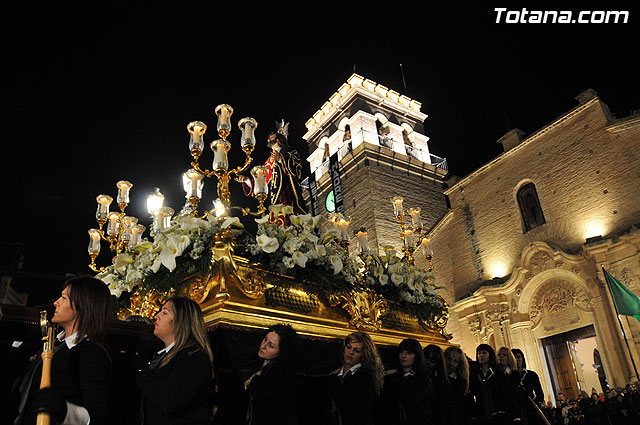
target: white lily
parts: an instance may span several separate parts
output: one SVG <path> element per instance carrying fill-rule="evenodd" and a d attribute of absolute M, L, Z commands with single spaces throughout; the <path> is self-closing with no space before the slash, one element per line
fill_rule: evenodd
<path fill-rule="evenodd" d="M 338 255 L 331 255 L 330 257 L 330 261 L 334 271 L 334 275 L 339 273 L 342 271 L 343 267 L 343 263 L 341 257 Z"/>
<path fill-rule="evenodd" d="M 378 275 L 378 279 L 381 285 L 383 285 L 383 286 L 388 284 L 389 279 L 388 275 L 384 274 L 383 274 L 379 276 Z"/>
<path fill-rule="evenodd" d="M 327 253 L 326 247 L 323 245 L 315 245 L 315 249 L 319 257 L 322 257 L 326 255 Z"/>
<path fill-rule="evenodd" d="M 306 266 L 306 262 L 308 261 L 308 257 L 303 253 L 299 251 L 297 251 L 293 253 L 292 257 L 296 263 L 298 265 L 303 268 Z"/>
<path fill-rule="evenodd" d="M 266 224 L 268 223 L 270 218 L 269 215 L 264 215 L 263 217 L 254 219 L 257 224 Z"/>
<path fill-rule="evenodd" d="M 221 226 L 224 230 L 225 229 L 231 226 L 240 227 L 240 228 L 244 227 L 240 221 L 241 220 L 237 217 L 230 217 L 225 220 Z"/>
<path fill-rule="evenodd" d="M 167 241 L 167 245 L 163 248 L 158 257 L 160 261 L 165 267 L 171 271 L 175 270 L 176 264 L 176 258 L 182 254 L 185 249 L 190 245 L 190 238 L 186 235 L 170 235 Z"/>
<path fill-rule="evenodd" d="M 117 270 L 124 270 L 128 265 L 133 263 L 134 261 L 132 257 L 128 254 L 126 253 L 122 253 L 118 255 L 113 259 L 114 267 Z"/>
<path fill-rule="evenodd" d="M 272 253 L 276 251 L 279 247 L 279 243 L 277 239 L 273 237 L 270 237 L 264 234 L 257 236 L 256 241 L 262 250 L 266 253 Z"/>
<path fill-rule="evenodd" d="M 391 275 L 391 279 L 395 286 L 399 286 L 403 281 L 404 280 L 402 275 L 396 273 L 392 273 Z"/>

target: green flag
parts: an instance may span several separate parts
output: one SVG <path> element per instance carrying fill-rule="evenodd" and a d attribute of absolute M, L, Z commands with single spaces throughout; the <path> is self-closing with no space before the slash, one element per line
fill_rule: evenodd
<path fill-rule="evenodd" d="M 626 286 L 611 275 L 603 268 L 603 272 L 611 290 L 615 304 L 619 314 L 631 316 L 635 317 L 640 322 L 640 297 L 635 294 Z"/>

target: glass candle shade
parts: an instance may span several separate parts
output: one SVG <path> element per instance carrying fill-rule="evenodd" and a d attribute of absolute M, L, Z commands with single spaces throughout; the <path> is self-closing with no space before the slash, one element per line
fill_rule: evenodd
<path fill-rule="evenodd" d="M 239 121 L 238 125 L 242 133 L 241 138 L 241 146 L 244 148 L 245 145 L 255 146 L 256 142 L 254 133 L 257 126 L 257 122 L 254 118 L 246 117 Z"/>
<path fill-rule="evenodd" d="M 184 174 L 185 179 L 183 181 L 186 195 L 185 195 L 187 199 L 195 197 L 201 199 L 202 195 L 203 183 L 203 175 L 199 173 L 194 169 L 188 169 Z"/>
<path fill-rule="evenodd" d="M 118 234 L 118 232 L 120 225 L 120 214 L 117 212 L 110 212 L 108 215 L 107 230 L 106 232 L 108 236 L 114 236 Z"/>
<path fill-rule="evenodd" d="M 131 236 L 129 242 L 129 248 L 133 248 L 140 243 L 141 237 L 145 230 L 146 229 L 144 225 L 140 224 L 137 224 L 131 227 Z"/>
<path fill-rule="evenodd" d="M 268 194 L 268 188 L 266 178 L 268 172 L 268 168 L 264 166 L 256 166 L 251 169 L 251 174 L 254 180 L 254 185 L 253 189 L 254 195 L 263 194 Z"/>
<path fill-rule="evenodd" d="M 407 212 L 407 213 L 411 218 L 411 223 L 414 228 L 421 228 L 422 226 L 420 216 L 420 208 L 410 208 Z"/>
<path fill-rule="evenodd" d="M 369 251 L 368 238 L 368 232 L 363 228 L 361 228 L 361 229 L 357 231 L 355 235 L 357 240 L 358 247 L 360 252 L 364 253 Z"/>
<path fill-rule="evenodd" d="M 133 185 L 133 184 L 125 180 L 120 180 L 122 181 L 118 181 L 116 185 L 118 190 L 117 199 L 117 204 L 129 204 L 130 200 L 129 196 L 129 192 Z"/>
<path fill-rule="evenodd" d="M 121 219 L 122 227 L 123 225 L 122 232 L 122 239 L 125 241 L 129 241 L 131 237 L 131 235 L 132 227 L 136 225 L 138 220 L 136 217 L 129 216 L 125 216 Z"/>
<path fill-rule="evenodd" d="M 218 116 L 217 129 L 219 136 L 225 138 L 229 134 L 231 129 L 230 118 L 233 113 L 233 109 L 230 105 L 224 104 L 216 106 L 215 111 L 216 115 Z"/>
<path fill-rule="evenodd" d="M 88 249 L 89 254 L 99 254 L 100 250 L 100 239 L 101 239 L 99 231 L 96 229 L 90 229 L 88 232 L 90 239 Z"/>
<path fill-rule="evenodd" d="M 405 226 L 402 231 L 402 233 L 405 245 L 408 248 L 415 248 L 415 235 L 413 227 L 409 226 Z"/>
<path fill-rule="evenodd" d="M 433 253 L 430 246 L 430 241 L 428 238 L 424 238 L 422 242 L 422 246 L 425 257 L 429 258 L 432 257 Z"/>
<path fill-rule="evenodd" d="M 349 240 L 349 236 L 348 234 L 350 222 L 351 222 L 350 217 L 340 217 L 338 220 L 337 224 L 341 234 L 343 242 L 344 241 Z"/>
<path fill-rule="evenodd" d="M 152 216 L 156 216 L 159 209 L 162 208 L 164 200 L 164 196 L 157 187 L 154 193 L 147 197 L 147 209 L 148 213 Z"/>
<path fill-rule="evenodd" d="M 171 220 L 174 213 L 173 209 L 169 207 L 163 207 L 158 210 L 157 217 L 157 226 L 156 230 L 161 230 L 169 228 L 171 224 Z"/>
<path fill-rule="evenodd" d="M 204 148 L 203 136 L 206 131 L 207 127 L 205 124 L 199 121 L 194 121 L 188 124 L 187 129 L 190 134 L 189 147 L 189 151 L 193 154 L 200 155 Z"/>
<path fill-rule="evenodd" d="M 403 203 L 403 198 L 401 197 L 395 197 L 391 199 L 394 209 L 394 215 L 399 219 L 403 217 L 404 216 Z"/>
<path fill-rule="evenodd" d="M 214 152 L 213 170 L 228 170 L 229 165 L 227 153 L 230 149 L 231 145 L 227 140 L 219 139 L 212 142 L 210 146 L 212 151 Z"/>
<path fill-rule="evenodd" d="M 223 203 L 220 199 L 216 199 L 212 201 L 214 208 L 214 212 L 216 217 L 224 217 L 228 216 L 228 211 L 225 207 Z"/>
<path fill-rule="evenodd" d="M 97 204 L 96 219 L 99 220 L 106 220 L 108 216 L 109 212 L 109 207 L 113 200 L 112 196 L 101 194 L 96 197 Z"/>

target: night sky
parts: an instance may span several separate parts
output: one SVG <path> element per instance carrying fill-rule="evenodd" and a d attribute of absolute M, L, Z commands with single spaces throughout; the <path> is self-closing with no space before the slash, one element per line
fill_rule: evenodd
<path fill-rule="evenodd" d="M 513 127 L 531 134 L 578 104 L 574 98 L 582 89 L 593 88 L 618 118 L 640 109 L 640 96 L 637 59 L 638 8 L 631 9 L 628 24 L 495 24 L 494 6 L 416 6 L 412 3 L 394 2 L 390 13 L 373 6 L 317 3 L 319 11 L 301 2 L 286 7 L 220 6 L 221 2 L 182 3 L 174 8 L 129 5 L 69 7 L 58 2 L 35 11 L 35 6 L 5 13 L 4 59 L 6 116 L 2 165 L 4 192 L 2 229 L 2 274 L 15 274 L 17 248 L 23 253 L 22 272 L 49 274 L 88 272 L 87 229 L 95 226 L 95 196 L 103 192 L 116 197 L 115 183 L 122 178 L 133 182 L 132 203 L 126 212 L 149 224 L 145 208 L 146 196 L 157 186 L 166 196 L 165 204 L 179 210 L 184 201 L 180 176 L 189 166 L 187 123 L 201 119 L 210 127 L 204 142 L 213 140 L 216 121 L 213 108 L 222 103 L 233 105 L 232 166 L 240 162 L 238 119 L 250 115 L 258 121 L 255 163 L 261 163 L 268 154 L 264 141 L 277 120 L 284 119 L 290 123 L 290 140 L 306 158 L 305 123 L 354 72 L 421 102 L 432 153 L 447 158 L 452 173 L 462 177 L 502 152 L 497 139 Z M 203 203 L 215 198 L 215 180 L 206 180 Z M 238 187 L 232 184 L 232 201 L 247 205 Z M 110 257 L 105 246 L 98 262 L 104 265 Z M 601 6 L 611 10 L 630 10 L 608 2 Z M 213 155 L 207 151 L 201 163 L 208 168 Z"/>

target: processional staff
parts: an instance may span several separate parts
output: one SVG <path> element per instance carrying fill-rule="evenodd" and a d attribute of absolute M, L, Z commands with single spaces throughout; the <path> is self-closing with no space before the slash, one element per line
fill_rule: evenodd
<path fill-rule="evenodd" d="M 51 365 L 53 356 L 54 336 L 54 328 L 47 319 L 47 314 L 46 310 L 40 311 L 40 324 L 41 328 L 43 345 L 42 358 L 42 371 L 40 385 L 40 389 L 46 388 L 51 386 Z M 50 414 L 46 412 L 39 412 L 37 415 L 37 425 L 50 425 Z"/>

